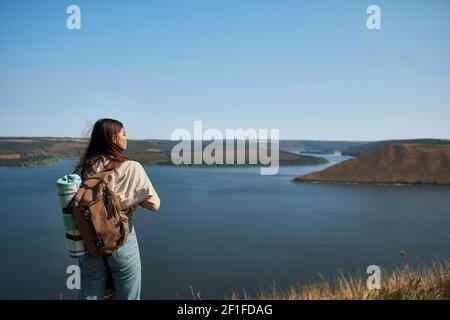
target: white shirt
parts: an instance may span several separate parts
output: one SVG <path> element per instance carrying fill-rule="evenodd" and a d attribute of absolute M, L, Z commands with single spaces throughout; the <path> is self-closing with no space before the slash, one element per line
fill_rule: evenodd
<path fill-rule="evenodd" d="M 131 208 L 135 211 L 138 205 L 139 205 L 151 211 L 157 211 L 160 207 L 160 200 L 150 180 L 141 164 L 138 161 L 128 160 L 123 162 L 109 178 L 109 184 L 110 190 L 114 192 L 118 195 L 122 211 Z M 104 166 L 103 161 L 99 160 L 94 164 L 94 168 L 98 173 Z"/>

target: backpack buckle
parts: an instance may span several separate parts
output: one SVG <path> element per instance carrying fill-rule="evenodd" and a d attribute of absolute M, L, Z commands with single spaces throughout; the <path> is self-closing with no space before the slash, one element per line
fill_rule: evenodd
<path fill-rule="evenodd" d="M 81 211 L 81 215 L 82 214 L 85 221 L 90 221 L 91 215 L 91 213 L 88 207 L 87 208 L 83 208 Z"/>
<path fill-rule="evenodd" d="M 105 245 L 103 240 L 99 239 L 94 242 L 97 249 L 99 249 L 103 247 Z"/>

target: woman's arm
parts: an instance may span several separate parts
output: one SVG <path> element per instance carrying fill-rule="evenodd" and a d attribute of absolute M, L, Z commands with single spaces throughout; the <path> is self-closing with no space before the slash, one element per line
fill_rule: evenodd
<path fill-rule="evenodd" d="M 121 207 L 124 208 L 136 207 L 139 205 L 151 211 L 157 211 L 160 207 L 160 200 L 158 195 L 142 165 L 136 161 L 130 160 L 127 161 L 119 167 L 117 174 L 112 175 L 112 183 L 114 187 L 114 191 L 119 196 Z"/>
<path fill-rule="evenodd" d="M 151 211 L 158 211 L 160 207 L 160 199 L 150 182 L 151 187 L 150 196 L 148 199 L 140 203 L 141 206 Z"/>
<path fill-rule="evenodd" d="M 139 203 L 139 205 L 151 211 L 158 211 L 160 207 L 160 199 L 148 176 L 143 167 L 140 163 L 136 162 L 137 169 L 140 182 L 139 185 L 143 187 L 143 191 L 145 192 L 145 200 Z"/>

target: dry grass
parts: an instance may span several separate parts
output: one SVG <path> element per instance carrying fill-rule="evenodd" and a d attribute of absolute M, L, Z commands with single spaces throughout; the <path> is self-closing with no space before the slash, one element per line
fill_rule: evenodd
<path fill-rule="evenodd" d="M 339 274 L 331 280 L 323 280 L 318 283 L 298 283 L 286 290 L 283 290 L 275 286 L 261 290 L 261 292 L 255 296 L 250 296 L 245 292 L 241 295 L 234 291 L 229 299 L 236 300 L 251 300 L 255 299 L 260 300 L 423 300 L 450 299 L 450 263 L 446 261 L 442 262 L 436 262 L 430 267 L 421 267 L 415 270 L 408 265 L 404 265 L 403 267 L 389 273 L 381 272 L 381 288 L 369 290 L 366 284 L 367 279 L 360 276 L 345 276 L 343 273 Z"/>

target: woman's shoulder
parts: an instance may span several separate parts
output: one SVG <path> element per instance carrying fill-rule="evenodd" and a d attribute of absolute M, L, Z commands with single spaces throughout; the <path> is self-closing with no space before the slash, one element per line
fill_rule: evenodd
<path fill-rule="evenodd" d="M 126 160 L 117 168 L 110 181 L 114 181 L 114 184 L 117 184 L 118 187 L 124 184 L 133 186 L 132 188 L 136 189 L 140 184 L 145 183 L 149 179 L 147 174 L 145 170 L 141 164 L 137 161 L 133 160 Z"/>
<path fill-rule="evenodd" d="M 144 170 L 142 165 L 137 161 L 133 160 L 126 160 L 126 161 L 122 163 L 119 167 L 118 171 L 128 171 L 130 170 L 137 171 L 135 170 L 140 171 Z"/>

